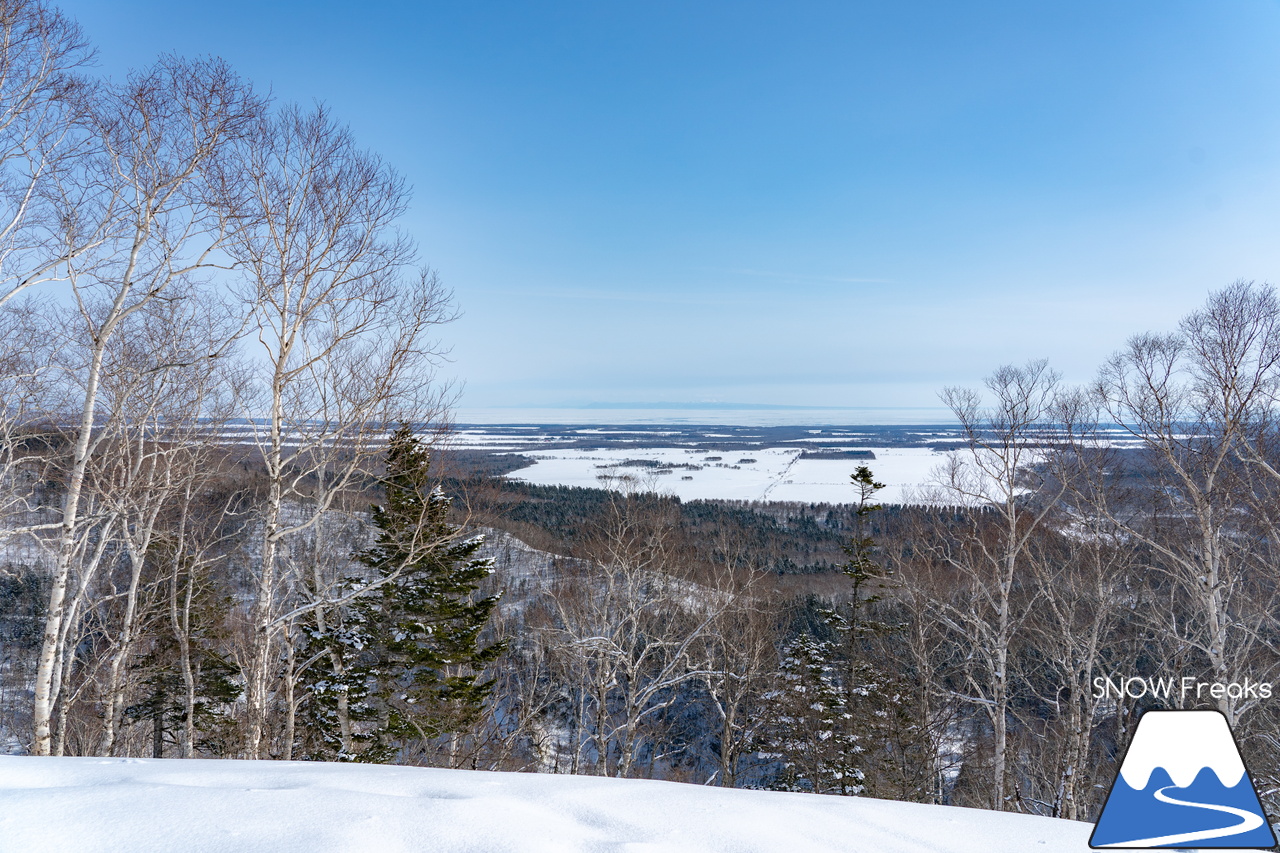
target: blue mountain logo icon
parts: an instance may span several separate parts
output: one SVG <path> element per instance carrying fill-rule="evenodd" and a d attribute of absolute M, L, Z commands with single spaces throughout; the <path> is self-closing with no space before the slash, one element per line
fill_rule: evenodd
<path fill-rule="evenodd" d="M 1158 848 L 1272 848 L 1277 843 L 1225 717 L 1218 711 L 1147 711 L 1142 717 L 1089 843 L 1093 849 Z"/>

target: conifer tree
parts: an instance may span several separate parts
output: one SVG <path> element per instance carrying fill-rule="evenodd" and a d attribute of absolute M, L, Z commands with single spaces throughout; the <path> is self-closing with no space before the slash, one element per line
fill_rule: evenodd
<path fill-rule="evenodd" d="M 875 542 L 867 529 L 871 515 L 882 510 L 882 505 L 873 502 L 874 493 L 884 488 L 884 484 L 876 481 L 870 469 L 863 464 L 850 476 L 859 497 L 854 511 L 854 537 L 843 549 L 849 559 L 841 567 L 842 573 L 851 580 L 852 587 L 847 601 L 824 611 L 823 615 L 835 635 L 836 652 L 842 660 L 841 679 L 846 705 L 855 706 L 858 696 L 864 696 L 878 687 L 879 673 L 867 660 L 864 643 L 871 636 L 891 630 L 891 626 L 870 618 L 869 610 L 882 599 L 881 588 L 889 574 L 875 557 Z"/>
<path fill-rule="evenodd" d="M 176 655 L 173 641 L 162 632 L 157 632 L 154 647 L 147 653 L 139 657 L 133 668 L 144 675 L 140 682 L 139 701 L 125 708 L 125 719 L 132 721 L 149 721 L 152 731 L 152 757 L 161 758 L 169 740 L 177 740 L 186 722 L 186 709 L 183 701 L 186 685 L 173 659 Z M 235 667 L 213 648 L 199 647 L 192 668 L 194 676 L 193 728 L 198 739 L 191 747 L 215 755 L 228 755 L 232 741 L 233 720 L 227 711 L 238 698 L 242 690 L 234 683 Z"/>
<path fill-rule="evenodd" d="M 831 648 L 840 673 L 839 679 L 845 712 L 845 742 L 856 744 L 862 776 L 873 796 L 889 790 L 902 797 L 906 786 L 904 752 L 914 750 L 920 731 L 908 701 L 911 691 L 900 675 L 892 675 L 872 660 L 871 640 L 894 632 L 900 627 L 872 617 L 872 610 L 882 599 L 891 574 L 876 556 L 877 544 L 868 529 L 872 515 L 884 509 L 873 497 L 885 484 L 876 481 L 869 467 L 860 465 L 850 477 L 857 492 L 853 538 L 844 548 L 849 560 L 840 567 L 852 584 L 848 600 L 823 612 L 834 637 Z"/>
<path fill-rule="evenodd" d="M 357 761 L 375 736 L 375 727 L 369 723 L 378 719 L 377 709 L 370 702 L 371 680 L 378 660 L 374 654 L 375 630 L 368 620 L 369 609 L 358 607 L 347 609 L 335 608 L 329 619 L 321 621 L 314 612 L 303 618 L 294 656 L 303 665 L 298 675 L 298 687 L 305 698 L 298 710 L 296 755 L 306 760 Z M 367 583 L 366 579 L 353 577 L 346 580 L 347 589 Z"/>
<path fill-rule="evenodd" d="M 784 648 L 775 688 L 766 695 L 771 711 L 762 757 L 780 759 L 783 770 L 772 786 L 781 790 L 852 795 L 862 792 L 863 773 L 857 766 L 860 747 L 848 724 L 849 716 L 842 692 L 833 675 L 831 646 L 803 632 Z"/>
<path fill-rule="evenodd" d="M 372 521 L 378 532 L 375 544 L 355 558 L 369 570 L 370 582 L 384 581 L 375 593 L 358 599 L 353 611 L 369 646 L 360 671 L 370 673 L 370 703 L 377 708 L 379 723 L 372 733 L 369 746 L 360 753 L 360 760 L 385 760 L 408 741 L 426 742 L 467 729 L 478 718 L 493 681 L 484 677 L 485 666 L 503 652 L 503 643 L 482 644 L 480 636 L 497 602 L 497 596 L 478 597 L 479 586 L 493 572 L 493 561 L 474 557 L 483 542 L 480 536 L 461 538 L 459 528 L 448 520 L 452 500 L 430 481 L 430 455 L 405 423 L 393 435 L 387 450 L 384 505 L 372 507 Z"/>
<path fill-rule="evenodd" d="M 222 650 L 228 645 L 228 632 L 221 618 L 231 607 L 230 596 L 205 584 L 184 561 L 169 580 L 175 600 L 174 610 L 158 609 L 147 633 L 150 646 L 133 660 L 130 667 L 139 684 L 135 702 L 125 709 L 125 718 L 133 722 L 148 721 L 152 728 L 152 757 L 164 757 L 167 742 L 179 744 L 178 755 L 191 756 L 197 751 L 218 756 L 231 754 L 235 738 L 231 709 L 242 693 L 235 681 L 235 667 Z M 187 655 L 185 675 L 180 640 L 186 640 Z M 180 595 L 185 599 L 180 606 L 175 603 Z"/>

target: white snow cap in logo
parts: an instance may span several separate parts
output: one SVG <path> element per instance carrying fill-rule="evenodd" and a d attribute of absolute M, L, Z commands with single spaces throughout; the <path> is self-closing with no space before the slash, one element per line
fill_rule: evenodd
<path fill-rule="evenodd" d="M 1144 790 L 1155 767 L 1164 767 L 1173 783 L 1180 788 L 1190 786 L 1201 769 L 1209 767 L 1225 787 L 1235 787 L 1246 771 L 1224 716 L 1216 711 L 1182 711 L 1174 713 L 1157 713 L 1145 715 L 1126 756 L 1121 771 L 1124 781 L 1134 790 Z"/>

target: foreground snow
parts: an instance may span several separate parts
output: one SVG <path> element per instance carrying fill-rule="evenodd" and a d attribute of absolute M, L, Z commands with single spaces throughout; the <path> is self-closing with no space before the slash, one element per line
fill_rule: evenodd
<path fill-rule="evenodd" d="M 842 853 L 1084 853 L 1092 825 L 1044 818 L 856 798 L 732 790 L 650 781 L 315 763 L 0 757 L 0 851 L 66 850 L 81 853 L 142 853 L 146 851 L 304 853 L 431 851 L 435 853 L 567 853 L 589 851 L 620 853 L 769 852 L 838 851 Z"/>

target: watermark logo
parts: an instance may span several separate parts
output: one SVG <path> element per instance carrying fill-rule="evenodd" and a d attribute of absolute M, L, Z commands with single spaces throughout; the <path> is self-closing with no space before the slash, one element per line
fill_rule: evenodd
<path fill-rule="evenodd" d="M 1143 714 L 1089 843 L 1095 849 L 1156 848 L 1271 848 L 1277 844 L 1225 717 L 1219 711 L 1150 711 Z"/>
<path fill-rule="evenodd" d="M 1193 677 L 1146 677 L 1142 676 L 1126 677 L 1113 676 L 1093 678 L 1094 699 L 1115 698 L 1137 699 L 1147 697 L 1163 700 L 1178 698 L 1182 700 L 1215 700 L 1227 697 L 1234 699 L 1272 699 L 1273 687 L 1271 683 L 1254 681 L 1247 677 L 1241 682 L 1205 682 Z"/>

